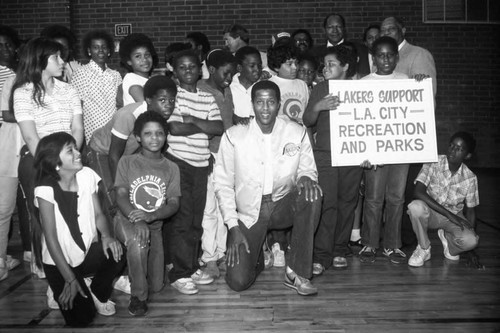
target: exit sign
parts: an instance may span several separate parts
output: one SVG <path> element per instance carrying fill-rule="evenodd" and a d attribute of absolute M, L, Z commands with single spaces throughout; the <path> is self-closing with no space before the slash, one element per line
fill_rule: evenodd
<path fill-rule="evenodd" d="M 115 24 L 115 36 L 118 37 L 124 37 L 132 33 L 132 24 Z"/>

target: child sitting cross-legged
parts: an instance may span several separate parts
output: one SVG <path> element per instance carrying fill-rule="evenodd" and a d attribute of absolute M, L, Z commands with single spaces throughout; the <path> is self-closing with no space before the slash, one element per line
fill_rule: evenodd
<path fill-rule="evenodd" d="M 173 215 L 179 209 L 180 185 L 180 175 L 178 166 L 165 158 L 162 153 L 166 140 L 167 131 L 165 119 L 159 113 L 152 111 L 146 111 L 138 117 L 134 125 L 134 134 L 141 147 L 140 153 L 124 156 L 120 159 L 116 173 L 115 186 L 119 210 L 114 218 L 114 228 L 117 238 L 124 243 L 127 249 L 127 257 L 131 287 L 131 297 L 128 309 L 130 314 L 136 316 L 143 316 L 148 312 L 147 302 L 149 291 L 158 292 L 162 289 L 164 278 L 164 261 L 162 227 L 165 219 Z"/>

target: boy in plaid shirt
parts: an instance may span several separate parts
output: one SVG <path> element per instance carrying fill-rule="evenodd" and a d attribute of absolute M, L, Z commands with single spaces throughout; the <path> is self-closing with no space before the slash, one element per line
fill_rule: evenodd
<path fill-rule="evenodd" d="M 428 229 L 438 229 L 438 235 L 443 245 L 444 256 L 448 259 L 458 261 L 460 253 L 473 250 L 477 246 L 479 238 L 474 231 L 476 218 L 475 213 L 475 207 L 479 204 L 478 185 L 477 177 L 463 162 L 470 158 L 475 148 L 475 141 L 471 135 L 465 132 L 457 132 L 451 138 L 446 155 L 440 155 L 437 163 L 424 164 L 415 181 L 416 186 L 414 192 L 415 200 L 408 205 L 408 212 L 419 243 L 408 262 L 409 266 L 420 267 L 431 257 L 430 251 L 431 247 L 427 232 Z"/>

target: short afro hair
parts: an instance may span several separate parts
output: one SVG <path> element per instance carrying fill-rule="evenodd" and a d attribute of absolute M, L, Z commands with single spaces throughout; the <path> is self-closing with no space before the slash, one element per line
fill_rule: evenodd
<path fill-rule="evenodd" d="M 341 22 L 343 28 L 345 29 L 346 23 L 345 19 L 341 14 L 333 13 L 328 15 L 324 18 L 323 24 L 323 28 L 326 29 L 329 17 L 330 18 L 335 16 L 339 18 Z"/>
<path fill-rule="evenodd" d="M 475 151 L 476 145 L 476 141 L 473 136 L 469 133 L 464 131 L 460 131 L 455 133 L 451 136 L 449 143 L 453 142 L 456 138 L 461 138 L 465 143 L 467 147 L 467 152 L 472 155 Z"/>
<path fill-rule="evenodd" d="M 171 65 L 175 69 L 177 68 L 179 59 L 183 57 L 188 57 L 193 58 L 196 64 L 201 68 L 201 63 L 199 58 L 195 52 L 191 49 L 187 49 L 187 50 L 180 51 L 174 55 Z"/>
<path fill-rule="evenodd" d="M 90 56 L 87 51 L 87 50 L 91 48 L 91 44 L 93 40 L 96 40 L 101 39 L 105 41 L 108 49 L 109 55 L 107 56 L 111 57 L 114 53 L 114 41 L 110 34 L 108 32 L 101 30 L 92 30 L 85 34 L 82 41 L 82 49 L 85 56 L 85 57 L 90 58 Z"/>
<path fill-rule="evenodd" d="M 261 80 L 263 81 L 259 81 L 253 85 L 251 92 L 251 98 L 252 102 L 254 101 L 256 94 L 257 91 L 262 90 L 272 90 L 274 91 L 279 103 L 281 100 L 281 93 L 278 85 L 272 81 L 266 80 Z"/>
<path fill-rule="evenodd" d="M 364 30 L 363 37 L 363 41 L 366 41 L 368 33 L 371 29 L 376 29 L 380 31 L 380 25 L 378 24 L 371 24 L 366 28 Z"/>
<path fill-rule="evenodd" d="M 144 85 L 143 90 L 144 98 L 152 98 L 156 95 L 159 90 L 165 90 L 169 93 L 175 96 L 177 93 L 177 89 L 176 85 L 173 80 L 165 76 L 161 75 L 157 75 L 150 78 Z"/>
<path fill-rule="evenodd" d="M 207 36 L 204 33 L 200 32 L 192 32 L 187 34 L 186 39 L 192 39 L 196 46 L 202 46 L 202 52 L 205 56 L 210 50 L 211 46 Z"/>
<path fill-rule="evenodd" d="M 232 64 L 236 67 L 237 62 L 235 57 L 228 51 L 220 49 L 216 49 L 211 51 L 210 52 L 207 56 L 206 63 L 208 67 L 212 66 L 217 69 L 222 66 L 224 66 L 228 64 Z"/>
<path fill-rule="evenodd" d="M 69 60 L 74 60 L 76 52 L 75 50 L 76 42 L 76 38 L 74 34 L 71 30 L 66 27 L 62 25 L 51 25 L 46 27 L 41 31 L 40 36 L 51 40 L 56 39 L 63 38 L 67 40 L 69 48 L 67 56 Z"/>
<path fill-rule="evenodd" d="M 309 46 L 309 48 L 312 48 L 314 43 L 313 39 L 309 31 L 305 29 L 297 29 L 292 33 L 291 38 L 294 39 L 296 35 L 301 34 L 301 33 L 306 35 Z"/>
<path fill-rule="evenodd" d="M 21 40 L 19 38 L 18 32 L 14 29 L 9 26 L 4 25 L 0 25 L 0 36 L 2 36 L 6 37 L 10 39 L 14 45 L 14 46 L 16 49 L 20 46 L 21 42 Z"/>
<path fill-rule="evenodd" d="M 121 65 L 125 68 L 130 72 L 133 71 L 132 67 L 127 63 L 130 59 L 131 55 L 133 51 L 140 47 L 144 47 L 150 51 L 153 61 L 153 65 L 151 71 L 158 65 L 159 58 L 155 49 L 153 43 L 149 37 L 144 34 L 140 33 L 132 33 L 124 38 L 120 43 L 119 52 Z"/>
<path fill-rule="evenodd" d="M 143 129 L 146 123 L 150 122 L 154 122 L 159 123 L 162 127 L 166 135 L 168 134 L 167 127 L 166 119 L 159 113 L 154 111 L 146 111 L 138 116 L 134 124 L 133 132 L 135 136 L 140 136 L 141 132 Z"/>
<path fill-rule="evenodd" d="M 237 50 L 236 54 L 235 52 L 235 57 L 239 65 L 242 65 L 248 55 L 256 55 L 262 61 L 260 52 L 255 48 L 250 46 L 244 46 Z"/>
<path fill-rule="evenodd" d="M 269 47 L 267 53 L 268 64 L 269 68 L 277 72 L 283 63 L 290 59 L 298 59 L 298 50 L 292 42 L 291 38 L 288 43 L 278 45 Z"/>
<path fill-rule="evenodd" d="M 397 41 L 393 38 L 388 36 L 382 36 L 377 39 L 373 42 L 372 47 L 373 52 L 375 52 L 377 48 L 381 45 L 388 45 L 392 50 L 395 54 L 399 54 Z"/>
<path fill-rule="evenodd" d="M 298 61 L 299 64 L 304 61 L 306 61 L 310 62 L 313 66 L 316 71 L 319 68 L 319 64 L 316 58 L 311 54 L 306 52 L 306 53 L 299 56 Z"/>
<path fill-rule="evenodd" d="M 356 73 L 356 67 L 357 59 L 356 55 L 350 47 L 341 44 L 333 47 L 328 47 L 326 51 L 325 56 L 330 55 L 334 55 L 341 64 L 343 66 L 349 63 L 349 67 L 346 73 L 346 78 L 352 78 Z"/>

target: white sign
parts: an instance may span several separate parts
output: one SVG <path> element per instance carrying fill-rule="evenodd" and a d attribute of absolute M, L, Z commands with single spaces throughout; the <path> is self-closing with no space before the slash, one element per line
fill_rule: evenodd
<path fill-rule="evenodd" d="M 115 24 L 115 37 L 123 37 L 127 36 L 132 33 L 132 24 Z"/>
<path fill-rule="evenodd" d="M 387 164 L 437 162 L 437 149 L 432 81 L 428 79 L 418 82 L 412 79 L 405 80 L 365 80 L 343 81 L 329 80 L 329 93 L 339 97 L 340 105 L 336 110 L 330 110 L 330 117 L 332 166 L 352 166 L 359 165 L 365 160 L 369 160 L 373 164 Z"/>

